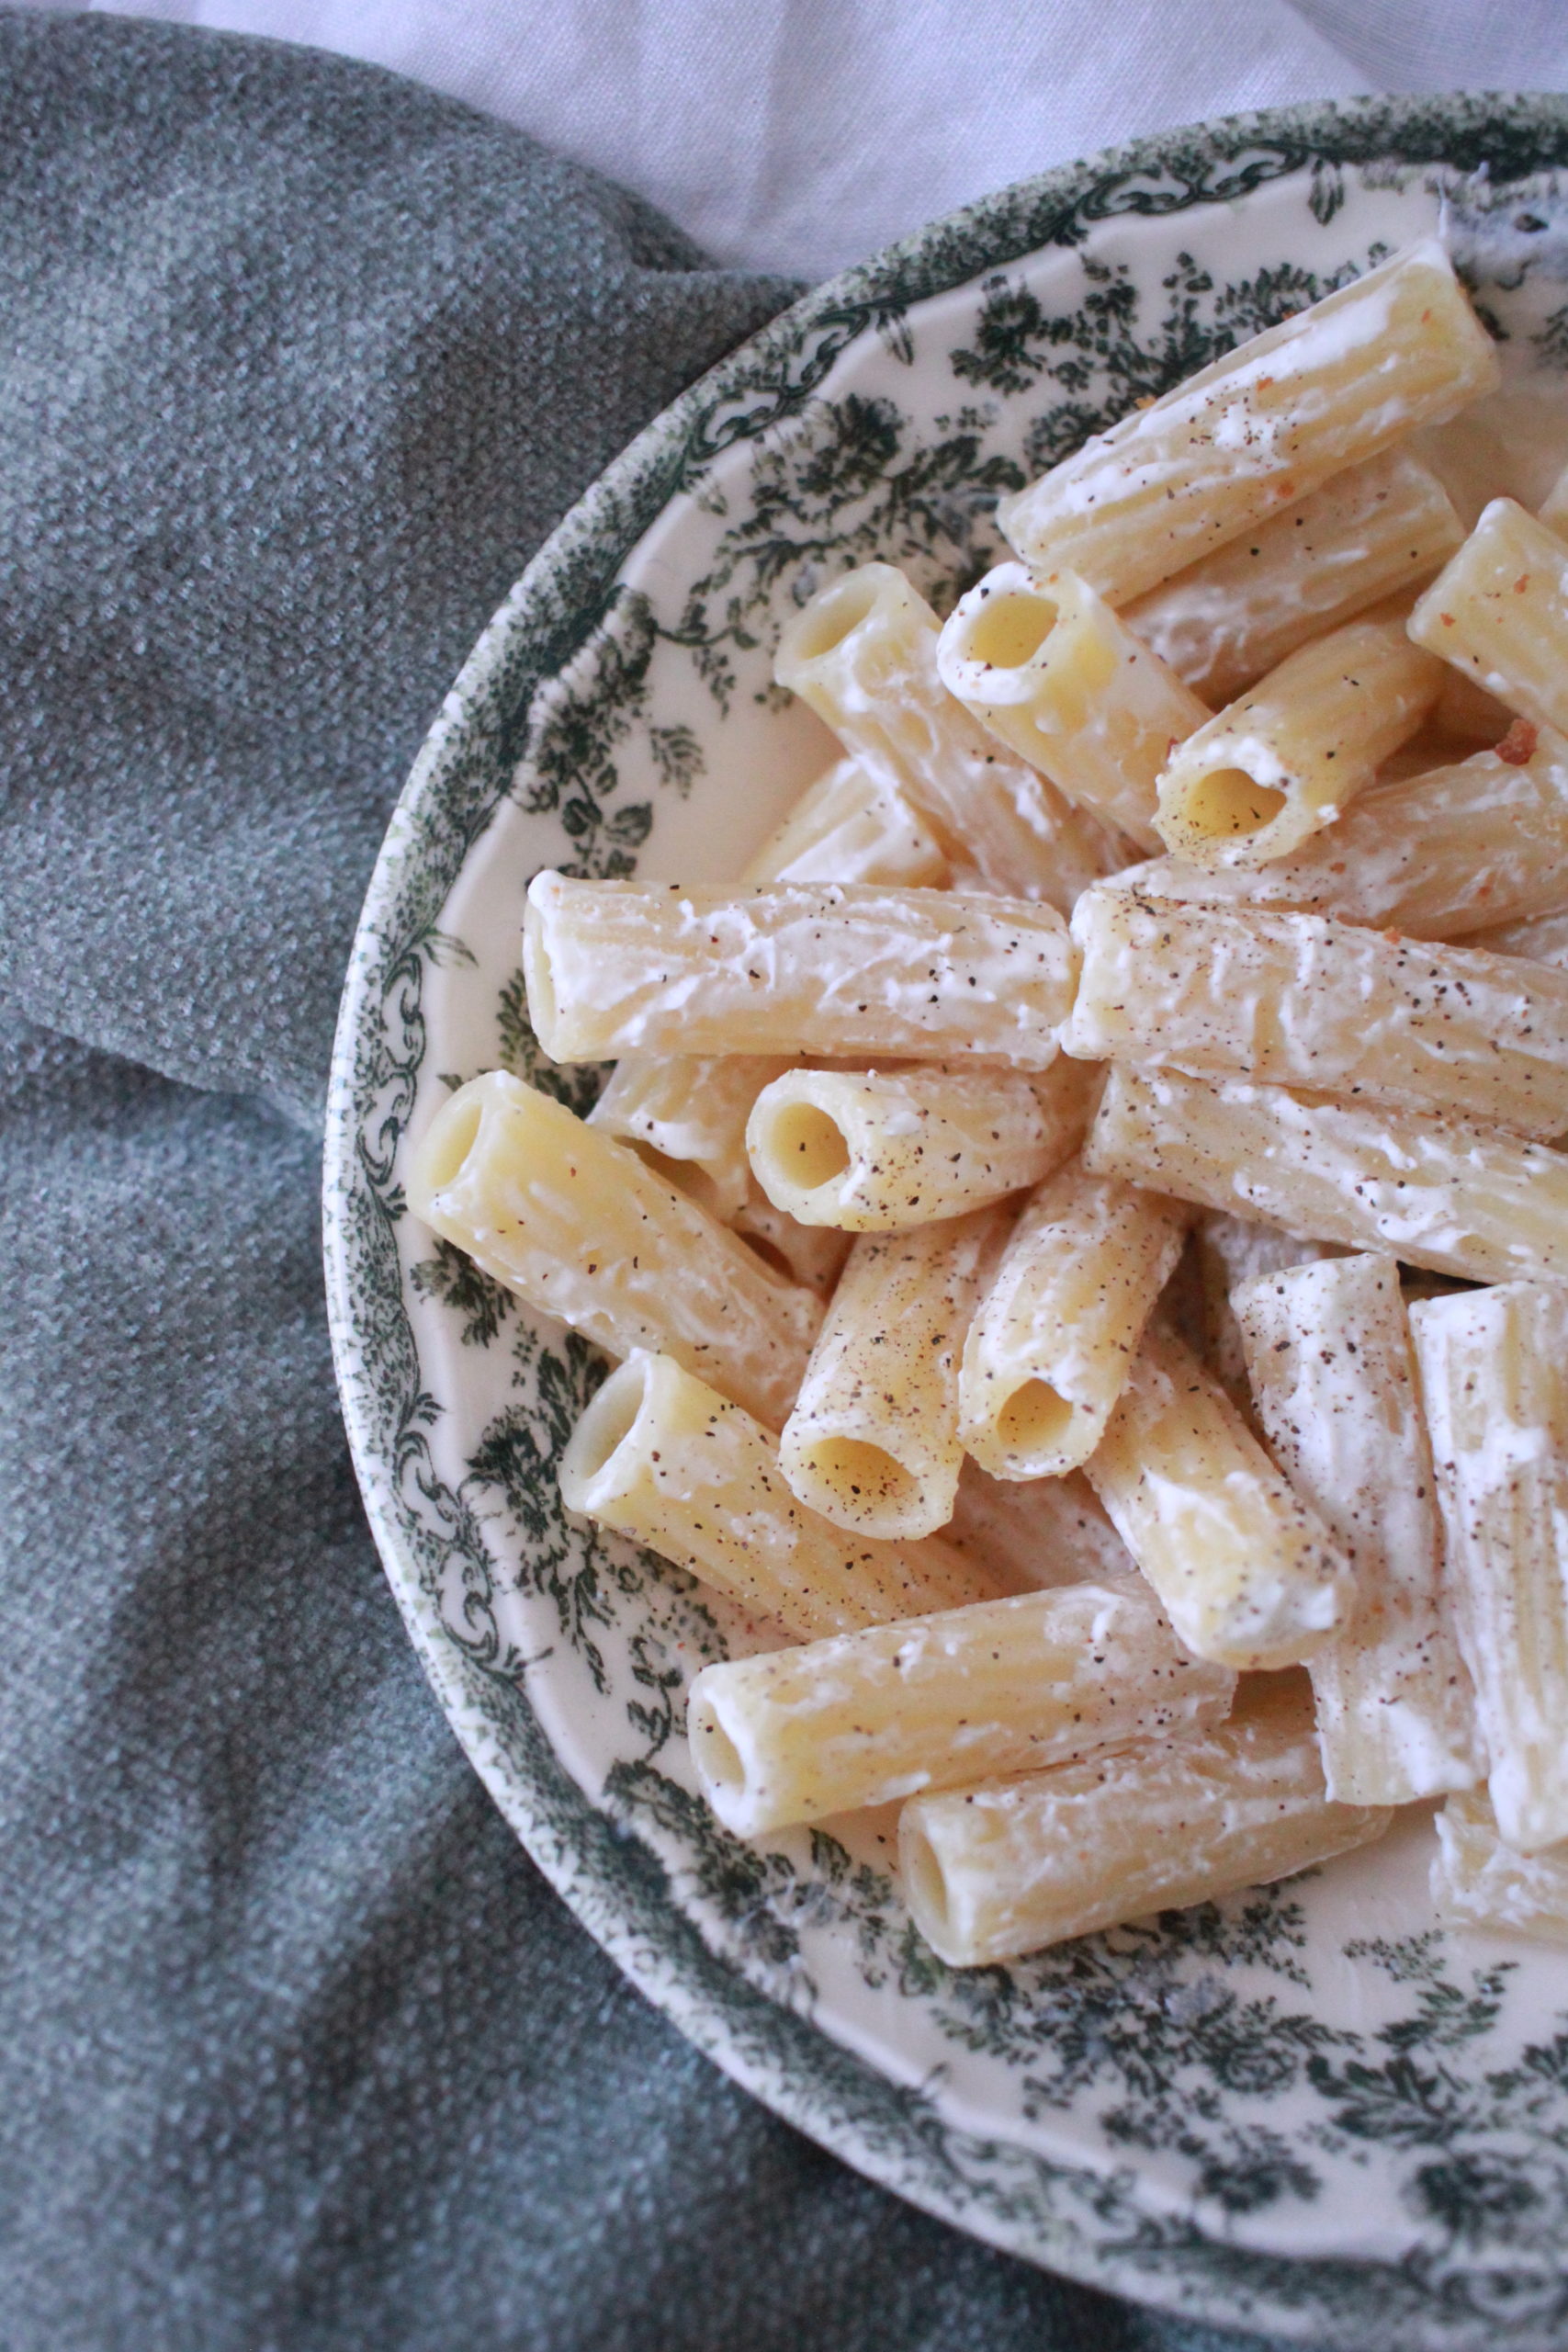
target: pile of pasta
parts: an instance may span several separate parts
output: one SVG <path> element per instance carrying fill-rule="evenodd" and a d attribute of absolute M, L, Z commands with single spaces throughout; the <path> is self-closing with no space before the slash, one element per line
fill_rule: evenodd
<path fill-rule="evenodd" d="M 460 1087 L 421 1138 L 409 1187 L 414 1212 L 499 1280 L 616 1358 L 564 1456 L 565 1504 L 679 1563 L 774 1630 L 771 1647 L 704 1668 L 688 1694 L 694 1768 L 719 1819 L 745 1838 L 898 1801 L 900 1878 L 919 1928 L 950 1964 L 976 1964 L 1286 1874 L 1379 1838 L 1400 1806 L 1442 1797 L 1435 1886 L 1445 1917 L 1568 1936 L 1568 481 L 1537 517 L 1499 497 L 1468 531 L 1411 437 L 1495 388 L 1498 361 L 1438 243 L 1422 243 L 1236 350 L 1004 501 L 998 520 L 1013 550 L 942 622 L 896 569 L 869 563 L 815 594 L 784 629 L 776 674 L 835 731 L 843 752 L 733 888 L 536 876 L 523 941 L 530 1016 L 548 1057 L 617 1065 L 588 1121 L 503 1071 Z"/>

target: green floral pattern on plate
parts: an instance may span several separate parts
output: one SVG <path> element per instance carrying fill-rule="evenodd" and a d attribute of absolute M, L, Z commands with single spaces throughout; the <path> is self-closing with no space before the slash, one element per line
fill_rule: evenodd
<path fill-rule="evenodd" d="M 1568 2323 L 1568 1989 L 1550 1957 L 1436 1930 L 1424 1897 L 1424 1826 L 1319 1874 L 1071 1945 L 1009 1970 L 946 1971 L 909 1928 L 875 1821 L 747 1846 L 725 1836 L 695 1796 L 681 1738 L 683 1689 L 698 1664 L 748 1639 L 735 1615 L 667 1565 L 565 1522 L 553 1466 L 603 1369 L 592 1350 L 536 1320 L 405 1215 L 400 1155 L 442 1091 L 501 1062 L 585 1108 L 600 1073 L 539 1067 L 514 964 L 525 877 L 545 863 L 593 876 L 729 872 L 828 754 L 821 730 L 771 685 L 770 653 L 783 617 L 825 577 L 872 554 L 899 562 L 944 605 L 995 556 L 994 500 L 1094 430 L 1432 223 L 1442 199 L 1457 254 L 1516 365 L 1568 362 L 1568 212 L 1553 174 L 1568 158 L 1568 111 L 1557 100 L 1440 100 L 1256 116 L 1145 142 L 993 198 L 807 298 L 682 399 L 595 486 L 536 560 L 479 643 L 423 752 L 388 837 L 354 954 L 335 1058 L 325 1186 L 330 1295 L 349 1430 L 389 1576 L 439 1697 L 507 1816 L 581 1917 L 685 2032 L 784 2115 L 903 2194 L 1029 2257 L 1201 2316 L 1361 2346 L 1371 2323 L 1446 2347 L 1549 2345 Z"/>

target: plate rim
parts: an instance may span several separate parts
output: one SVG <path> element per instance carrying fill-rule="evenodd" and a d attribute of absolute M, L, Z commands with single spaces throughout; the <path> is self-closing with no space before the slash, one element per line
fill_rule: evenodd
<path fill-rule="evenodd" d="M 840 2160 L 953 2226 L 1040 2267 L 1190 2319 L 1359 2346 L 1370 2317 L 1427 2321 L 1433 2343 L 1545 2344 L 1495 2314 L 1455 2314 L 1401 2264 L 1244 2251 L 1191 2228 L 1187 2245 L 1114 2235 L 1134 2203 L 1128 2186 L 1029 2154 L 1031 2178 L 1060 2183 L 1063 2211 L 1044 2225 L 994 2177 L 1002 2152 L 946 2124 L 805 2018 L 775 2002 L 712 1954 L 676 1901 L 661 1865 L 570 1781 L 525 1702 L 506 1730 L 527 1761 L 502 1753 L 493 1682 L 436 1624 L 397 1505 L 406 1465 L 377 1423 L 355 1281 L 355 1207 L 366 1124 L 380 1087 L 394 1124 L 400 1075 L 361 1066 L 372 982 L 381 975 L 383 1001 L 400 968 L 390 924 L 405 886 L 424 869 L 438 818 L 458 863 L 497 805 L 463 801 L 460 760 L 487 701 L 511 682 L 514 720 L 585 632 L 582 598 L 602 597 L 623 555 L 724 438 L 752 437 L 760 391 L 779 419 L 801 407 L 840 348 L 887 313 L 961 286 L 1119 212 L 1168 213 L 1215 203 L 1314 164 L 1488 164 L 1502 147 L 1501 178 L 1568 164 L 1568 96 L 1552 93 L 1461 93 L 1306 103 L 1178 126 L 1056 167 L 979 198 L 808 291 L 719 361 L 651 421 L 575 503 L 541 546 L 479 637 L 421 747 L 378 855 L 355 932 L 331 1061 L 323 1158 L 323 1232 L 329 1327 L 344 1424 L 372 1533 L 408 1632 L 448 1723 L 515 1836 L 570 1909 L 637 1989 L 730 2078 Z M 821 343 L 792 379 L 787 363 L 815 333 Z M 1135 183 L 1175 180 L 1175 201 Z"/>

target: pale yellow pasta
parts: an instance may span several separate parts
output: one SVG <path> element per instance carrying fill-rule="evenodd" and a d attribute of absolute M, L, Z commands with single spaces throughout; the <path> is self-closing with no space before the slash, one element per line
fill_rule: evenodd
<path fill-rule="evenodd" d="M 407 1181 L 412 1213 L 531 1306 L 560 1319 L 619 1357 L 639 1348 L 667 1351 L 773 1428 L 781 1427 L 793 1404 L 823 1309 L 812 1293 L 777 1279 L 735 1235 L 622 1144 L 585 1125 L 565 1107 L 504 1072 L 493 1072 L 463 1085 L 443 1104 L 414 1149 Z"/>
<path fill-rule="evenodd" d="M 949 880 L 948 860 L 931 831 L 888 776 L 873 773 L 852 757 L 838 762 L 810 786 L 742 872 L 741 881 L 760 885 L 779 881 L 860 883 L 943 888 Z"/>
<path fill-rule="evenodd" d="M 1160 777 L 1155 829 L 1170 852 L 1200 865 L 1257 867 L 1295 851 L 1314 834 L 1338 819 L 1388 756 L 1418 728 L 1440 690 L 1441 670 L 1395 623 L 1364 619 L 1304 645 L 1178 747 Z"/>
<path fill-rule="evenodd" d="M 1229 1297 L 1236 1285 L 1287 1267 L 1337 1254 L 1337 1246 L 1302 1238 L 1273 1227 L 1209 1209 L 1197 1216 L 1192 1226 L 1192 1243 L 1201 1291 L 1201 1356 L 1247 1419 L 1256 1420 L 1242 1336 Z"/>
<path fill-rule="evenodd" d="M 1568 732 L 1568 545 L 1511 499 L 1495 499 L 1484 509 L 1472 535 L 1418 602 L 1408 624 L 1411 639 L 1455 666 L 1462 674 L 1535 723 Z"/>
<path fill-rule="evenodd" d="M 1503 1838 L 1518 1851 L 1532 1852 L 1568 1838 L 1568 1290 L 1515 1282 L 1416 1305 L 1409 1310 L 1447 1540 L 1448 1574 L 1460 1644 L 1475 1687 L 1478 1720 L 1490 1760 L 1488 1792 Z"/>
<path fill-rule="evenodd" d="M 529 888 L 523 959 L 531 1020 L 542 1048 L 555 1061 L 594 1060 L 627 1052 L 988 1059 L 1043 1069 L 1056 1057 L 1055 1029 L 1070 1004 L 1075 960 L 1065 922 L 1050 906 L 939 891 L 884 889 L 874 886 L 784 885 L 752 892 L 674 885 L 577 881 L 545 872 Z"/>
<path fill-rule="evenodd" d="M 1315 635 L 1347 623 L 1391 594 L 1418 586 L 1461 542 L 1464 532 L 1451 501 L 1434 473 L 1405 450 L 1397 448 L 1334 477 L 1298 504 L 1269 516 L 1125 607 L 1122 619 L 1210 706 L 1227 702 Z"/>
<path fill-rule="evenodd" d="M 1376 1840 L 1390 1826 L 1390 1810 L 1337 1804 L 1326 1795 L 1311 1720 L 1289 1677 L 1283 1692 L 1265 1684 L 1245 1685 L 1235 1716 L 1224 1724 L 1017 1778 L 912 1798 L 899 1816 L 899 1857 L 906 1900 L 919 1932 L 950 1966 L 987 1965 L 1160 1911 L 1214 1900 L 1237 1888 L 1275 1881 Z"/>
<path fill-rule="evenodd" d="M 745 1238 L 749 1246 L 789 1280 L 804 1285 L 824 1300 L 831 1295 L 848 1256 L 852 1236 L 836 1228 L 806 1226 L 774 1205 L 753 1181 L 746 1200 L 734 1217 L 734 1229 Z"/>
<path fill-rule="evenodd" d="M 1460 762 L 1367 788 L 1332 828 L 1314 835 L 1297 851 L 1259 869 L 1206 869 L 1170 856 L 1126 870 L 1111 886 L 1156 898 L 1248 903 L 1336 914 L 1421 938 L 1471 938 L 1504 922 L 1558 908 L 1568 901 L 1568 739 L 1517 722 L 1501 750 L 1484 750 Z"/>
<path fill-rule="evenodd" d="M 1438 1917 L 1447 1924 L 1481 1930 L 1517 1933 L 1568 1946 L 1568 1842 L 1520 1855 L 1502 1841 L 1493 1810 L 1484 1794 L 1475 1792 L 1451 1796 L 1435 1818 L 1439 1849 L 1431 1867 L 1431 1894 Z"/>
<path fill-rule="evenodd" d="M 939 1541 L 894 1545 L 838 1530 L 797 1501 L 778 1470 L 777 1440 L 750 1415 L 669 1358 L 637 1351 L 610 1376 L 577 1425 L 560 1463 L 560 1490 L 567 1507 L 653 1550 L 806 1641 L 989 1599 L 1008 1589 L 976 1555 L 962 1555 Z"/>
<path fill-rule="evenodd" d="M 1204 723 L 1211 710 L 1084 581 L 1066 570 L 1039 575 L 1014 562 L 996 568 L 962 599 L 942 631 L 938 657 L 942 684 L 998 737 L 1049 777 L 1062 791 L 1147 850 L 1160 846 L 1154 827 L 1156 784 L 1174 745 Z"/>
<path fill-rule="evenodd" d="M 942 1533 L 947 1542 L 1003 1577 L 1010 1589 L 1045 1589 L 1061 1584 L 1138 1576 L 1137 1567 L 1081 1472 L 1024 1481 L 1003 1481 L 993 1478 L 971 1459 L 964 1464 L 953 1517 Z"/>
<path fill-rule="evenodd" d="M 1360 1254 L 1280 1269 L 1239 1285 L 1233 1295 L 1258 1414 L 1275 1457 L 1350 1562 L 1354 1577 L 1351 1614 L 1341 1634 L 1309 1661 L 1329 1795 L 1350 1804 L 1395 1805 L 1473 1785 L 1481 1770 L 1470 1680 L 1460 1656 L 1442 1588 L 1442 1537 L 1397 1262 L 1389 1255 Z"/>
<path fill-rule="evenodd" d="M 1531 1276 L 1568 1282 L 1568 1159 L 1552 1149 L 1461 1123 L 1238 1081 L 1217 1083 L 1168 1070 L 1145 1072 L 1118 1068 L 1111 1073 L 1083 1156 L 1099 1171 L 1355 1250 L 1387 1250 L 1407 1262 L 1480 1283 Z"/>
<path fill-rule="evenodd" d="M 1043 899 L 1066 912 L 1087 882 L 1127 861 L 1123 843 L 1068 801 L 1029 764 L 1007 753 L 947 691 L 938 674 L 938 617 L 900 572 L 888 564 L 862 566 L 821 591 L 784 628 L 774 666 L 778 680 L 808 704 L 872 774 L 887 776 L 931 826 L 947 855 L 976 875 L 984 888 L 1017 898 Z"/>
<path fill-rule="evenodd" d="M 1568 970 L 1568 906 L 1508 923 L 1477 935 L 1474 942 L 1493 953 L 1542 962 L 1561 970 Z"/>
<path fill-rule="evenodd" d="M 969 1317 L 1007 1230 L 1007 1211 L 993 1209 L 895 1235 L 863 1235 L 856 1240 L 829 1308 L 781 1442 L 781 1466 L 794 1492 L 837 1524 L 893 1539 L 929 1534 L 952 1515 L 963 1454 L 958 1436 L 957 1365 Z"/>
<path fill-rule="evenodd" d="M 792 1070 L 764 1089 L 756 1099 L 746 1135 L 751 1167 L 770 1199 L 805 1223 L 836 1226 L 851 1231 L 895 1230 L 949 1218 L 1035 1183 L 1080 1145 L 1094 1107 L 1099 1078 L 1062 1057 L 1037 1080 L 1012 1072 L 933 1064 L 886 1071 Z"/>
<path fill-rule="evenodd" d="M 1220 1721 L 1231 1707 L 1235 1678 L 1187 1656 L 1147 1589 L 1123 1581 L 1110 1586 L 1077 1585 L 1010 1598 L 703 1668 L 688 1694 L 688 1727 L 693 1756 L 705 1792 L 724 1825 L 743 1837 L 1003 1772 L 1080 1758 L 1104 1747 Z"/>
<path fill-rule="evenodd" d="M 1071 928 L 1081 956 L 1080 985 L 1062 1042 L 1069 1055 L 1303 1087 L 1414 1110 L 1431 1108 L 1544 1138 L 1568 1130 L 1568 975 L 1463 946 L 1416 942 L 1319 914 L 1146 899 L 1137 893 L 1096 888 L 1079 899 Z"/>
<path fill-rule="evenodd" d="M 1182 1250 L 1189 1212 L 1165 1197 L 1089 1173 L 1077 1159 L 1041 1185 L 1026 1204 L 968 1329 L 959 1378 L 959 1435 L 965 1449 L 984 1469 L 1000 1479 L 1031 1480 L 1062 1474 L 1084 1463 L 1100 1441 L 1152 1310 Z"/>
<path fill-rule="evenodd" d="M 1240 1669 L 1271 1668 L 1303 1661 L 1338 1632 L 1350 1610 L 1350 1568 L 1326 1532 L 1271 1462 L 1218 1383 L 1174 1335 L 1156 1327 L 1146 1332 L 1100 1445 L 1084 1470 L 1118 1532 L 1163 1602 L 1179 1636 L 1195 1654 Z"/>
<path fill-rule="evenodd" d="M 588 1125 L 627 1144 L 726 1223 L 732 1223 L 750 1194 L 751 1172 L 745 1144 L 746 1124 L 760 1091 L 794 1065 L 784 1056 L 683 1057 L 633 1054 L 620 1058 L 588 1117 Z"/>
<path fill-rule="evenodd" d="M 998 507 L 998 526 L 1023 561 L 1043 570 L 1071 566 L 1117 606 L 1160 583 L 1269 514 L 1295 504 L 1330 477 L 1381 454 L 1421 424 L 1438 422 L 1498 384 L 1495 348 L 1474 317 L 1440 243 L 1430 238 L 1236 349 L 1100 435 Z"/>

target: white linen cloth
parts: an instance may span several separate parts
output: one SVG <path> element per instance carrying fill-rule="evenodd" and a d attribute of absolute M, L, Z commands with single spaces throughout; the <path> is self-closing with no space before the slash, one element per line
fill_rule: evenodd
<path fill-rule="evenodd" d="M 497 115 L 649 197 L 717 259 L 817 279 L 976 197 L 1034 172 L 1150 130 L 1258 107 L 1374 91 L 1568 87 L 1568 0 L 118 0 L 113 12 L 285 38 L 380 63 Z"/>

